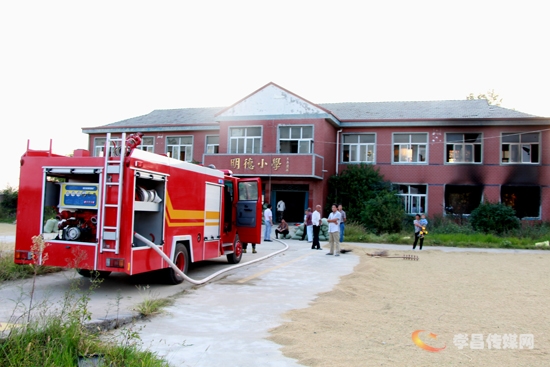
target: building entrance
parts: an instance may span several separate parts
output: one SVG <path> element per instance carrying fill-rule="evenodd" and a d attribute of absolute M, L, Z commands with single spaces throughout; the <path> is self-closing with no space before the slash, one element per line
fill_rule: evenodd
<path fill-rule="evenodd" d="M 308 192 L 308 185 L 272 185 L 272 191 L 276 195 L 272 195 L 274 202 L 272 201 L 273 213 L 275 219 L 277 214 L 276 212 L 277 204 L 282 199 L 285 203 L 286 209 L 284 213 L 284 218 L 289 224 L 302 223 L 304 218 L 304 212 L 307 208 Z"/>

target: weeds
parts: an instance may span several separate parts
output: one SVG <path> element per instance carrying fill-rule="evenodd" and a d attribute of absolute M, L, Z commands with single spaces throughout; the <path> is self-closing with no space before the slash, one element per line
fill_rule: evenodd
<path fill-rule="evenodd" d="M 101 283 L 101 279 L 91 277 L 91 286 L 81 290 L 82 278 L 75 278 L 59 303 L 55 306 L 44 302 L 34 303 L 34 286 L 31 287 L 27 309 L 23 315 L 12 321 L 19 322 L 18 326 L 9 328 L 0 333 L 0 366 L 34 367 L 38 365 L 47 367 L 70 366 L 80 365 L 79 360 L 94 359 L 100 363 L 95 365 L 133 367 L 131 366 L 167 367 L 168 363 L 154 353 L 142 349 L 139 333 L 134 331 L 131 327 L 123 330 L 116 340 L 102 341 L 99 329 L 90 328 L 91 314 L 88 309 L 91 294 Z M 32 268 L 33 286 L 41 264 L 48 260 L 41 256 L 44 246 L 41 236 L 33 237 L 33 265 L 25 267 Z"/>
<path fill-rule="evenodd" d="M 21 279 L 27 279 L 35 276 L 58 272 L 63 270 L 63 268 L 38 265 L 33 266 L 14 264 L 13 252 L 4 251 L 0 251 L 0 282 Z"/>
<path fill-rule="evenodd" d="M 146 286 L 136 286 L 141 291 L 147 292 L 146 298 L 133 309 L 138 312 L 144 316 L 148 316 L 159 313 L 162 309 L 162 308 L 173 304 L 173 300 L 165 298 L 158 298 L 158 294 L 152 294 L 150 290 L 148 285 Z"/>

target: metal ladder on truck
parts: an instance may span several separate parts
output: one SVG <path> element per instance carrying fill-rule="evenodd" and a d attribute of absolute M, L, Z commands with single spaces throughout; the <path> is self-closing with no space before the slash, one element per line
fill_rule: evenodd
<path fill-rule="evenodd" d="M 100 253 L 109 252 L 119 253 L 120 243 L 120 230 L 119 226 L 121 219 L 121 213 L 123 174 L 123 165 L 126 153 L 126 148 L 125 143 L 127 134 L 123 133 L 120 138 L 113 137 L 108 133 L 106 139 L 104 158 L 105 156 L 102 183 L 101 217 L 100 240 Z"/>

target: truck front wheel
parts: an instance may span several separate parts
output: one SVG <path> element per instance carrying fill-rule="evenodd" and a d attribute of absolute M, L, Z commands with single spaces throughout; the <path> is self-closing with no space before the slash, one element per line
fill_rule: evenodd
<path fill-rule="evenodd" d="M 178 242 L 175 252 L 173 261 L 177 268 L 181 270 L 184 274 L 187 274 L 189 265 L 189 256 L 187 248 L 182 244 Z M 167 279 L 170 284 L 178 284 L 182 283 L 184 279 L 182 275 L 177 272 L 171 267 L 166 269 L 167 273 Z"/>
<path fill-rule="evenodd" d="M 236 264 L 240 262 L 241 260 L 243 251 L 241 241 L 240 243 L 239 237 L 237 234 L 234 241 L 233 252 L 233 253 L 227 255 L 227 259 L 230 264 Z"/>

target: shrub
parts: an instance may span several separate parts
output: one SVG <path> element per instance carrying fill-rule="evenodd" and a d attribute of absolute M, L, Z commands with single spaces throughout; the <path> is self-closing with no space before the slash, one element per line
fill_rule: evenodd
<path fill-rule="evenodd" d="M 364 208 L 364 203 L 371 199 L 376 198 L 379 192 L 384 191 L 389 191 L 391 184 L 383 179 L 384 178 L 373 165 L 361 163 L 357 165 L 353 164 L 347 166 L 345 170 L 340 174 L 331 176 L 328 181 L 329 191 L 326 208 L 327 212 L 331 211 L 330 206 L 333 203 L 342 204 L 347 216 L 347 220 L 360 220 L 361 214 Z"/>
<path fill-rule="evenodd" d="M 14 188 L 8 185 L 4 190 L 0 191 L 1 196 L 2 194 L 2 199 L 0 203 L 0 220 L 5 221 L 14 221 L 17 209 L 18 191 Z"/>
<path fill-rule="evenodd" d="M 470 216 L 470 221 L 474 230 L 486 233 L 495 232 L 493 233 L 501 234 L 520 227 L 520 221 L 515 215 L 515 210 L 511 207 L 505 205 L 501 203 L 483 203 L 474 210 L 472 212 Z"/>
<path fill-rule="evenodd" d="M 361 221 L 366 228 L 370 231 L 378 234 L 383 233 L 391 233 L 400 232 L 402 228 L 402 224 L 405 213 L 400 198 L 391 191 L 380 191 L 376 197 L 367 201 L 364 208 L 361 213 Z"/>

